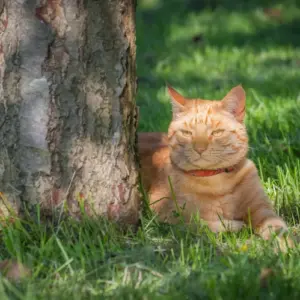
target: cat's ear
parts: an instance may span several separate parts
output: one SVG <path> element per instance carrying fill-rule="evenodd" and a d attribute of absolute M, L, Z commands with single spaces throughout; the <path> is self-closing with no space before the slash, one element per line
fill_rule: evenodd
<path fill-rule="evenodd" d="M 242 86 L 240 85 L 239 85 L 233 88 L 232 88 L 230 92 L 225 96 L 221 103 L 222 103 L 222 108 L 226 110 L 235 116 L 235 117 L 239 122 L 243 122 L 245 114 L 246 94 Z"/>
<path fill-rule="evenodd" d="M 171 86 L 167 85 L 167 90 L 169 95 L 171 99 L 172 109 L 173 113 L 173 117 L 176 117 L 177 114 L 185 110 L 184 106 L 186 102 L 186 99 L 181 95 L 174 89 Z"/>

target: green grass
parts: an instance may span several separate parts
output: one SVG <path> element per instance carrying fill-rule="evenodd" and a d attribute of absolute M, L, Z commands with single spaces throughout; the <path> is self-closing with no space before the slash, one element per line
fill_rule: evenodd
<path fill-rule="evenodd" d="M 139 83 L 137 102 L 140 107 L 140 131 L 166 131 L 171 117 L 171 108 L 165 92 L 165 82 L 169 83 L 189 97 L 201 97 L 209 99 L 221 99 L 232 86 L 242 83 L 247 93 L 247 123 L 250 139 L 250 156 L 257 164 L 265 188 L 277 210 L 288 222 L 295 237 L 300 236 L 300 90 L 299 86 L 300 70 L 300 10 L 296 5 L 296 1 L 287 1 L 179 0 L 139 0 L 137 9 L 137 56 Z M 32 276 L 18 283 L 13 283 L 4 278 L 0 278 L 0 299 L 207 299 L 300 299 L 300 247 L 291 250 L 286 254 L 274 254 L 274 243 L 266 242 L 253 235 L 248 228 L 237 234 L 230 233 L 215 235 L 200 225 L 196 232 L 183 225 L 174 226 L 159 224 L 149 211 L 141 218 L 141 224 L 135 231 L 125 231 L 104 220 L 90 220 L 86 218 L 80 223 L 66 219 L 57 224 L 41 224 L 38 220 L 23 220 L 2 229 L 0 259 L 12 258 L 24 263 L 32 269 Z M 282 8 L 282 19 L 281 23 L 266 16 L 263 12 L 264 7 Z M 261 270 L 271 268 L 274 273 L 265 280 L 260 279 Z"/>

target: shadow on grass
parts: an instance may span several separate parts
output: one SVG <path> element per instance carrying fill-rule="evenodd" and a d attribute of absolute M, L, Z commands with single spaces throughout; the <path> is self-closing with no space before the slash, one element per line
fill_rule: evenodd
<path fill-rule="evenodd" d="M 211 82 L 201 76 L 185 73 L 180 76 L 176 73 L 178 80 L 164 76 L 159 76 L 154 72 L 157 66 L 162 64 L 171 69 L 178 63 L 178 58 L 182 55 L 186 55 L 187 62 L 195 51 L 205 55 L 206 47 L 211 47 L 215 49 L 242 48 L 254 54 L 271 47 L 300 47 L 300 19 L 294 16 L 291 17 L 291 13 L 276 18 L 267 15 L 263 12 L 264 8 L 273 7 L 281 1 L 245 1 L 213 0 L 201 1 L 191 0 L 187 1 L 173 0 L 166 1 L 155 1 L 156 5 L 150 8 L 138 8 L 137 26 L 138 62 L 139 84 L 141 88 L 158 88 L 164 85 L 164 80 L 169 80 L 176 85 L 205 85 L 212 84 L 212 88 L 222 88 L 222 81 Z M 237 82 L 264 92 L 268 86 L 269 94 L 285 93 L 287 87 L 296 91 L 298 76 L 283 76 L 276 74 L 271 78 L 259 83 L 243 75 L 243 69 L 237 65 L 229 76 L 233 84 Z M 189 15 L 195 15 L 200 12 L 210 12 L 210 16 L 199 17 L 199 23 L 206 28 L 192 34 L 188 32 L 182 37 L 170 42 L 171 28 L 175 23 L 178 29 L 185 27 Z M 228 28 L 228 20 L 236 13 L 242 26 L 242 17 L 248 22 L 250 29 Z M 262 69 L 282 65 L 288 66 L 291 62 L 283 58 L 282 60 L 265 59 L 262 63 Z M 294 1 L 286 1 L 285 6 L 294 5 Z M 256 11 L 260 12 L 260 16 L 255 15 Z"/>

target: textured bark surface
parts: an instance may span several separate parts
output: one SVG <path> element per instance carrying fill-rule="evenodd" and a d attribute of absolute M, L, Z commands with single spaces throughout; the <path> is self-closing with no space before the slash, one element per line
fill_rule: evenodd
<path fill-rule="evenodd" d="M 7 203 L 17 211 L 23 202 L 30 207 L 39 203 L 44 212 L 52 212 L 54 208 L 68 207 L 72 214 L 77 215 L 82 204 L 90 215 L 94 213 L 108 216 L 111 219 L 133 223 L 137 220 L 139 205 L 137 166 L 135 155 L 137 116 L 134 99 L 136 90 L 135 59 L 135 26 L 134 22 L 135 0 L 109 0 L 105 1 L 89 0 L 0 0 L 0 177 L 2 197 L 1 211 L 5 214 Z"/>

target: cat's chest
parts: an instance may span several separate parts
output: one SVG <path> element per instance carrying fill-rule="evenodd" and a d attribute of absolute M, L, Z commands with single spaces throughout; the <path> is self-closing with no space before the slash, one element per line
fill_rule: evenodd
<path fill-rule="evenodd" d="M 212 197 L 226 196 L 228 194 L 232 194 L 236 190 L 236 186 L 232 180 L 228 180 L 225 176 L 217 175 L 218 176 L 204 178 L 184 177 L 178 179 L 176 189 L 178 193 L 196 195 L 201 198 Z"/>
<path fill-rule="evenodd" d="M 176 191 L 178 201 L 181 207 L 185 207 L 186 212 L 187 214 L 198 212 L 202 218 L 209 219 L 215 219 L 219 216 L 229 219 L 233 219 L 238 218 L 238 205 L 240 196 L 237 189 L 233 189 L 231 185 L 226 186 L 226 182 L 219 181 L 207 181 L 203 180 L 201 184 L 193 182 L 185 182 L 178 185 Z"/>

